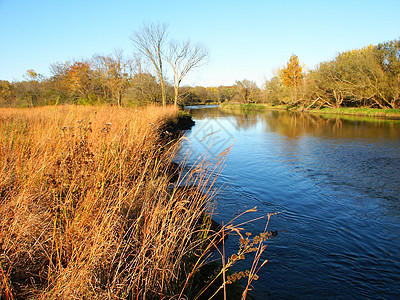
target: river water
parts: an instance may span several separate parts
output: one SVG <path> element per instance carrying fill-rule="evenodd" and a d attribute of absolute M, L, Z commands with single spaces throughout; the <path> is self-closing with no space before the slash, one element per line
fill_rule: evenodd
<path fill-rule="evenodd" d="M 239 223 L 275 212 L 282 212 L 271 217 L 268 229 L 278 231 L 278 236 L 270 240 L 262 258 L 269 261 L 259 272 L 260 279 L 253 282 L 253 289 L 250 294 L 257 299 L 346 299 L 350 298 L 381 299 L 400 298 L 400 122 L 378 119 L 348 118 L 277 111 L 249 114 L 223 111 L 216 107 L 189 107 L 196 124 L 187 134 L 189 141 L 184 144 L 181 152 L 192 151 L 189 163 L 193 163 L 200 154 L 206 151 L 210 157 L 215 157 L 226 148 L 232 145 L 225 167 L 218 178 L 216 185 L 222 189 L 216 198 L 215 220 L 225 223 L 247 209 L 257 206 L 257 212 L 244 215 L 235 221 Z M 245 231 L 255 234 L 262 232 L 265 225 L 265 218 L 245 225 Z M 226 243 L 227 256 L 238 250 L 239 242 L 236 237 L 230 237 Z M 242 262 L 235 266 L 236 270 L 248 269 L 250 262 Z"/>

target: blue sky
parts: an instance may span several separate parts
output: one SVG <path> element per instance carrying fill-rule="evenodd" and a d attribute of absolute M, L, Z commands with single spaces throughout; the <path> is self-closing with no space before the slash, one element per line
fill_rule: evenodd
<path fill-rule="evenodd" d="M 208 64 L 198 69 L 184 79 L 183 84 L 208 86 L 231 85 L 237 80 L 247 79 L 255 81 L 261 86 L 264 81 L 272 77 L 274 69 L 283 66 L 294 52 L 310 70 L 320 62 L 332 59 L 339 52 L 400 38 L 400 0 L 355 1 L 349 0 L 293 1 L 215 0 L 187 1 L 129 0 L 98 1 L 84 0 L 0 0 L 0 80 L 22 80 L 26 70 L 31 69 L 46 76 L 50 76 L 49 66 L 53 63 L 76 59 L 89 58 L 95 54 L 109 54 L 115 49 L 123 49 L 126 55 L 131 55 L 134 50 L 130 37 L 134 31 L 138 29 L 143 22 L 169 23 L 169 36 L 178 39 L 188 39 L 205 44 L 210 49 L 210 58 Z"/>

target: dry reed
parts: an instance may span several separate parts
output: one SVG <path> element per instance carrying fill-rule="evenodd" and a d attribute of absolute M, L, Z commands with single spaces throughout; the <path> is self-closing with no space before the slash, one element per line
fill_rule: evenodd
<path fill-rule="evenodd" d="M 0 109 L 0 299 L 184 299 L 196 296 L 198 287 L 192 286 L 192 280 L 207 260 L 209 254 L 224 237 L 226 232 L 240 232 L 230 224 L 217 232 L 210 229 L 212 222 L 208 214 L 210 202 L 215 192 L 213 188 L 216 176 L 220 172 L 229 149 L 224 152 L 212 162 L 202 156 L 190 170 L 179 173 L 176 184 L 171 185 L 174 167 L 172 161 L 180 146 L 180 139 L 171 137 L 163 128 L 177 119 L 178 111 L 172 107 L 165 108 L 154 106 L 138 109 L 110 107 L 87 107 L 64 106 L 29 109 Z M 228 261 L 217 276 L 223 275 L 223 288 L 233 278 L 225 279 L 225 273 L 235 261 Z"/>
<path fill-rule="evenodd" d="M 179 140 L 162 141 L 162 125 L 168 120 L 176 118 L 178 112 L 173 108 L 150 107 L 138 110 L 105 107 L 101 108 L 73 107 L 46 107 L 26 110 L 2 109 L 0 117 L 0 240 L 0 263 L 1 295 L 7 298 L 70 299 L 93 298 L 102 299 L 171 297 L 178 292 L 179 281 L 187 270 L 183 266 L 186 258 L 202 248 L 198 238 L 204 235 L 204 214 L 211 189 L 203 172 L 191 177 L 190 172 L 179 179 L 180 185 L 188 183 L 197 187 L 170 188 L 171 163 L 179 145 Z"/>

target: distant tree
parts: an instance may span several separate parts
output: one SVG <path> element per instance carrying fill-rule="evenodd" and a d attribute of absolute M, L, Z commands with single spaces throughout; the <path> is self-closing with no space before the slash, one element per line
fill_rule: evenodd
<path fill-rule="evenodd" d="M 295 103 L 297 100 L 297 89 L 303 78 L 303 71 L 301 66 L 300 66 L 298 57 L 294 54 L 292 54 L 286 66 L 282 70 L 282 74 L 283 84 L 288 87 L 292 88 L 293 92 L 293 99 Z"/>
<path fill-rule="evenodd" d="M 230 101 L 233 97 L 235 93 L 235 88 L 231 86 L 221 86 L 219 87 L 218 87 L 220 98 L 219 96 L 219 101 L 221 102 Z"/>
<path fill-rule="evenodd" d="M 31 80 L 37 80 L 37 79 L 39 75 L 32 69 L 28 69 L 30 70 L 27 70 L 24 76 L 26 79 Z"/>
<path fill-rule="evenodd" d="M 331 77 L 344 97 L 347 105 L 363 106 L 367 105 L 381 108 L 394 107 L 396 103 L 392 103 L 393 98 L 386 94 L 388 90 L 387 83 L 387 76 L 376 58 L 376 47 L 372 45 L 359 49 L 355 49 L 341 53 L 335 58 L 332 64 Z"/>
<path fill-rule="evenodd" d="M 40 104 L 39 102 L 43 93 L 43 85 L 40 83 L 45 79 L 43 75 L 36 73 L 32 68 L 26 71 L 23 77 L 27 80 L 20 83 L 22 84 L 17 85 L 17 90 L 21 98 L 27 100 L 29 106 L 36 106 Z"/>
<path fill-rule="evenodd" d="M 150 74 L 146 73 L 140 73 L 136 74 L 130 82 L 130 85 L 126 92 L 126 97 L 128 101 L 141 104 L 156 103 L 160 97 L 160 89 L 155 77 Z"/>
<path fill-rule="evenodd" d="M 400 108 L 400 39 L 396 39 L 388 42 L 382 43 L 377 45 L 376 50 L 376 57 L 379 64 L 385 75 L 385 81 L 382 85 L 382 94 L 384 94 L 391 107 L 396 108 Z"/>
<path fill-rule="evenodd" d="M 103 56 L 99 55 L 94 57 L 92 63 L 94 70 L 94 75 L 97 80 L 102 88 L 105 95 L 108 95 L 107 91 L 110 91 L 118 106 L 122 106 L 122 100 L 123 94 L 128 85 L 129 81 L 133 76 L 133 62 L 130 60 L 124 57 L 122 50 L 115 50 L 112 55 Z"/>
<path fill-rule="evenodd" d="M 11 106 L 13 102 L 15 99 L 15 94 L 14 87 L 10 82 L 6 81 L 0 80 L 0 106 Z"/>
<path fill-rule="evenodd" d="M 72 92 L 70 86 L 69 80 L 67 74 L 69 70 L 70 66 L 70 62 L 57 62 L 50 65 L 50 71 L 52 75 L 50 78 L 52 84 L 52 88 L 57 95 L 58 102 L 68 102 L 72 96 Z"/>
<path fill-rule="evenodd" d="M 245 103 L 254 102 L 258 102 L 259 90 L 256 83 L 254 81 L 250 81 L 250 80 L 245 79 L 241 81 L 236 81 L 234 86 L 236 91 L 236 92 Z"/>
<path fill-rule="evenodd" d="M 275 76 L 268 80 L 266 81 L 264 85 L 264 101 L 273 105 L 276 105 L 280 103 L 282 99 L 284 99 L 286 95 L 285 96 L 285 91 L 281 81 L 282 81 L 280 77 L 279 76 Z"/>
<path fill-rule="evenodd" d="M 84 98 L 85 98 L 89 95 L 91 88 L 91 70 L 90 66 L 88 62 L 81 62 L 77 61 L 71 65 L 67 71 L 66 75 L 69 83 L 70 89 L 76 94 Z"/>
<path fill-rule="evenodd" d="M 207 89 L 205 87 L 199 86 L 195 86 L 197 87 L 192 88 L 192 92 L 194 95 L 197 102 L 200 102 L 205 103 L 207 99 L 208 95 Z"/>
<path fill-rule="evenodd" d="M 220 92 L 218 88 L 216 87 L 206 87 L 206 91 L 207 95 L 206 102 L 218 102 L 220 97 Z"/>
<path fill-rule="evenodd" d="M 167 56 L 167 60 L 171 66 L 173 71 L 174 87 L 174 101 L 175 107 L 178 102 L 179 92 L 179 88 L 182 81 L 185 76 L 193 69 L 200 66 L 204 62 L 208 55 L 208 50 L 204 47 L 199 44 L 193 45 L 190 41 L 186 41 L 181 43 L 176 41 L 171 41 L 169 47 L 169 51 Z"/>
<path fill-rule="evenodd" d="M 108 80 L 108 76 L 109 72 L 108 73 L 109 66 L 107 56 L 103 55 L 94 55 L 90 62 L 93 73 L 93 81 L 96 87 L 97 94 L 104 100 L 107 101 L 112 98 L 112 92 L 109 88 Z"/>
<path fill-rule="evenodd" d="M 137 50 L 147 58 L 151 63 L 155 70 L 161 87 L 162 103 L 164 105 L 166 105 L 166 96 L 164 78 L 163 61 L 163 57 L 165 50 L 164 48 L 167 35 L 167 25 L 155 24 L 143 24 L 140 30 L 134 33 L 131 39 L 136 46 Z"/>

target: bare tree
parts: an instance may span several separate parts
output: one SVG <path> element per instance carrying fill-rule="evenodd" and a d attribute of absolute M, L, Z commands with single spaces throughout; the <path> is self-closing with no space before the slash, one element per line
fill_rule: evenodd
<path fill-rule="evenodd" d="M 143 24 L 141 29 L 133 34 L 131 39 L 135 44 L 139 52 L 143 54 L 152 64 L 156 71 L 157 76 L 161 86 L 162 102 L 163 105 L 166 105 L 166 99 L 164 78 L 163 69 L 163 55 L 165 40 L 167 36 L 167 24 Z"/>
<path fill-rule="evenodd" d="M 209 54 L 207 49 L 203 46 L 199 44 L 192 45 L 190 41 L 186 41 L 181 43 L 174 41 L 170 42 L 169 52 L 167 56 L 167 60 L 171 66 L 174 74 L 174 103 L 176 107 L 179 95 L 179 88 L 182 81 L 189 71 L 193 69 L 202 65 L 205 61 Z"/>
<path fill-rule="evenodd" d="M 111 96 L 111 92 L 108 87 L 108 80 L 107 75 L 108 71 L 107 58 L 106 56 L 97 54 L 93 56 L 91 60 L 91 64 L 93 71 L 93 78 L 100 90 L 102 94 L 103 100 L 107 100 L 112 97 Z"/>
<path fill-rule="evenodd" d="M 120 107 L 122 104 L 122 98 L 130 79 L 133 78 L 134 70 L 134 65 L 132 60 L 128 59 L 123 55 L 123 50 L 117 49 L 110 55 L 97 55 L 93 57 L 91 63 L 94 73 L 94 77 L 98 84 L 100 85 L 103 92 L 103 95 L 107 100 L 109 93 L 116 102 Z"/>

